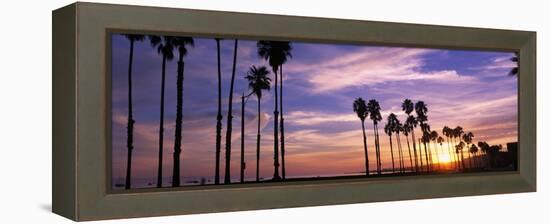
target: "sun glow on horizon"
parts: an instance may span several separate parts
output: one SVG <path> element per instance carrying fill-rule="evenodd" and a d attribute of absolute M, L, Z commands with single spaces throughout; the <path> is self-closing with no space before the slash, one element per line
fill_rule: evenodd
<path fill-rule="evenodd" d="M 447 153 L 441 153 L 443 154 L 439 154 L 438 157 L 440 163 L 448 163 L 452 161 L 452 160 L 451 156 Z"/>

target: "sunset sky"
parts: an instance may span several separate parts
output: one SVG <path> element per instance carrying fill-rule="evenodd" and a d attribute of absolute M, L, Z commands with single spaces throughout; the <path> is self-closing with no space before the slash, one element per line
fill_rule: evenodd
<path fill-rule="evenodd" d="M 383 120 L 379 126 L 383 168 L 391 168 L 389 140 L 382 130 L 388 114 L 394 112 L 403 123 L 406 118 L 400 107 L 405 98 L 424 101 L 428 106 L 428 124 L 440 134 L 443 126 L 461 126 L 475 135 L 473 142 L 486 141 L 490 144 L 504 144 L 517 141 L 517 78 L 508 76 L 509 71 L 515 64 L 509 60 L 513 53 L 344 45 L 292 42 L 292 57 L 284 66 L 284 100 L 287 177 L 298 176 L 340 175 L 364 171 L 364 156 L 360 121 L 352 110 L 354 98 L 375 99 L 381 103 Z M 183 139 L 181 173 L 184 181 L 202 177 L 213 179 L 214 171 L 217 100 L 217 76 L 216 43 L 213 39 L 195 38 L 195 47 L 189 47 L 185 62 L 183 112 Z M 134 132 L 133 177 L 151 182 L 155 182 L 157 168 L 161 58 L 147 40 L 135 44 L 133 75 L 134 118 L 136 122 Z M 129 41 L 121 35 L 112 35 L 112 125 L 113 183 L 123 183 L 126 168 L 127 80 Z M 233 107 L 232 178 L 239 178 L 241 93 L 248 93 L 245 73 L 251 65 L 267 65 L 265 61 L 257 56 L 256 41 L 239 40 Z M 176 72 L 177 64 L 175 60 L 167 63 L 166 86 L 164 152 L 164 175 L 166 183 L 171 175 L 176 105 Z M 262 100 L 262 131 L 260 177 L 269 178 L 273 173 L 273 120 L 274 90 L 264 93 Z M 252 180 L 255 176 L 255 154 L 257 111 L 255 97 L 251 97 L 245 109 L 246 179 Z M 223 117 L 222 144 L 225 145 L 226 120 L 234 40 L 222 40 L 222 55 Z M 375 168 L 374 138 L 371 120 L 367 120 L 366 124 L 371 171 Z M 221 168 L 224 166 L 222 146 Z M 408 149 L 403 136 L 404 150 Z M 420 137 L 420 128 L 415 133 Z"/>

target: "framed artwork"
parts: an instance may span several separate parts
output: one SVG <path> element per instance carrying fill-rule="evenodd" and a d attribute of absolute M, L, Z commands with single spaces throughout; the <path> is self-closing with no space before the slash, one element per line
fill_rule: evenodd
<path fill-rule="evenodd" d="M 75 220 L 88 220 L 351 203 L 536 191 L 535 33 L 531 32 L 268 15 L 84 3 L 76 3 L 53 12 L 53 87 L 54 91 L 53 118 L 53 212 Z"/>

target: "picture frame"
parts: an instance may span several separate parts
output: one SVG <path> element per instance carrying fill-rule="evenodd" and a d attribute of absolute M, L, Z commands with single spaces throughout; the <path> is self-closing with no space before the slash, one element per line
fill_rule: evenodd
<path fill-rule="evenodd" d="M 76 221 L 249 210 L 374 202 L 527 192 L 536 192 L 536 32 L 380 22 L 226 12 L 104 4 L 78 2 L 53 11 L 53 68 L 52 72 L 53 94 L 52 192 L 53 212 Z M 138 189 L 121 192 L 111 191 L 109 154 L 110 132 L 110 114 L 109 45 L 108 34 L 114 31 L 123 31 L 127 33 L 168 34 L 253 38 L 287 39 L 325 43 L 364 44 L 389 46 L 479 50 L 515 51 L 519 54 L 518 98 L 519 142 L 518 171 L 456 174 L 452 176 L 432 176 L 384 177 L 370 180 L 362 179 L 330 180 L 262 183 L 225 186 L 203 186 L 191 188 L 147 189 Z"/>

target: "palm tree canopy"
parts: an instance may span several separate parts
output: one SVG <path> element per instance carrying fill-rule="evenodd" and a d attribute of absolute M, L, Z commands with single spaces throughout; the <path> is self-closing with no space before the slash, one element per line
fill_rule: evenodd
<path fill-rule="evenodd" d="M 429 137 L 430 133 L 430 125 L 426 123 L 424 123 L 420 125 L 421 129 L 423 132 L 428 134 Z"/>
<path fill-rule="evenodd" d="M 403 123 L 402 130 L 404 135 L 407 136 L 408 136 L 408 135 L 412 130 L 413 129 L 411 125 L 406 122 L 405 123 L 404 125 Z"/>
<path fill-rule="evenodd" d="M 489 148 L 489 144 L 485 142 L 479 141 L 477 145 L 478 145 L 478 147 L 482 150 L 480 151 L 487 152 Z"/>
<path fill-rule="evenodd" d="M 124 35 L 128 40 L 133 41 L 143 41 L 145 39 L 145 35 L 131 34 L 124 34 Z"/>
<path fill-rule="evenodd" d="M 405 99 L 403 103 L 402 104 L 402 109 L 406 114 L 410 115 L 410 114 L 414 109 L 414 103 L 409 99 Z"/>
<path fill-rule="evenodd" d="M 148 35 L 149 38 L 151 46 L 157 48 L 157 52 L 168 60 L 172 60 L 174 57 L 173 51 L 174 49 L 174 37 L 168 36 L 164 36 Z"/>
<path fill-rule="evenodd" d="M 363 122 L 368 115 L 368 111 L 367 108 L 366 101 L 360 97 L 356 99 L 355 100 L 353 104 L 353 110 L 357 115 L 360 119 Z"/>
<path fill-rule="evenodd" d="M 464 133 L 463 128 L 460 126 L 455 127 L 457 128 L 452 129 L 452 131 L 453 137 L 458 138 L 460 138 Z"/>
<path fill-rule="evenodd" d="M 472 140 L 474 136 L 472 132 L 467 132 L 469 133 L 464 134 L 462 137 L 465 143 L 466 142 L 468 144 L 472 143 Z"/>
<path fill-rule="evenodd" d="M 263 90 L 270 90 L 271 80 L 268 76 L 269 72 L 265 66 L 262 66 L 258 68 L 255 66 L 251 66 L 245 77 L 245 79 L 247 79 L 249 83 L 249 89 L 251 90 L 251 94 L 255 94 L 258 98 L 259 99 L 261 99 Z"/>
<path fill-rule="evenodd" d="M 259 56 L 269 62 L 269 64 L 272 68 L 273 72 L 277 73 L 279 66 L 285 63 L 288 59 L 292 57 L 291 51 L 292 49 L 290 42 L 286 41 L 269 41 L 263 40 L 257 42 L 257 52 Z"/>
<path fill-rule="evenodd" d="M 442 145 L 444 141 L 445 141 L 443 137 L 439 136 L 436 141 L 437 141 L 438 144 Z"/>
<path fill-rule="evenodd" d="M 423 122 L 427 121 L 427 115 L 428 109 L 426 104 L 422 101 L 418 101 L 415 105 L 415 111 L 417 114 L 417 120 L 422 123 Z"/>
<path fill-rule="evenodd" d="M 478 147 L 474 144 L 472 144 L 469 150 L 470 153 L 474 153 L 474 154 L 478 152 Z"/>
<path fill-rule="evenodd" d="M 413 115 L 409 115 L 407 118 L 406 122 L 404 123 L 411 127 L 411 130 L 417 126 L 418 125 L 418 121 L 416 119 Z"/>
<path fill-rule="evenodd" d="M 187 49 L 186 46 L 189 46 L 194 47 L 194 41 L 192 37 L 174 37 L 173 40 L 173 44 L 175 48 L 179 51 L 180 56 L 184 57 L 187 53 Z"/>
<path fill-rule="evenodd" d="M 422 142 L 425 143 L 429 143 L 430 141 L 430 134 L 427 132 L 423 132 L 423 134 L 421 138 Z"/>
<path fill-rule="evenodd" d="M 450 137 L 451 135 L 451 130 L 448 126 L 444 126 L 442 130 L 443 135 L 447 137 Z"/>
<path fill-rule="evenodd" d="M 387 122 L 384 128 L 385 133 L 391 136 L 393 132 L 398 132 L 399 126 L 398 128 L 399 122 L 395 114 L 393 113 L 391 113 L 387 118 Z"/>
<path fill-rule="evenodd" d="M 435 141 L 436 141 L 439 136 L 440 135 L 436 132 L 438 131 L 433 130 L 435 131 L 431 131 L 430 134 L 430 140 Z"/>
<path fill-rule="evenodd" d="M 376 124 L 383 119 L 380 112 L 381 108 L 379 104 L 375 99 L 371 99 L 367 104 L 367 108 L 369 115 L 370 119 L 374 122 L 372 123 Z"/>

